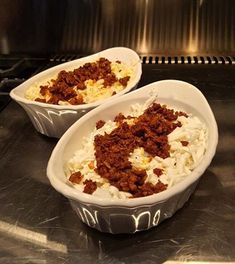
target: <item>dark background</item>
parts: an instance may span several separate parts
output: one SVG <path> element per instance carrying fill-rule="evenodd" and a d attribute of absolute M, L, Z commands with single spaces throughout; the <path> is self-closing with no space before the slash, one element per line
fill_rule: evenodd
<path fill-rule="evenodd" d="M 235 51 L 235 2 L 231 0 L 117 0 L 44 0 L 40 1 L 34 0 L 0 0 L 0 54 L 27 54 L 31 55 L 54 54 L 89 54 L 114 46 L 126 46 L 136 50 L 138 54 L 177 55 L 208 54 L 219 55 L 233 55 Z"/>

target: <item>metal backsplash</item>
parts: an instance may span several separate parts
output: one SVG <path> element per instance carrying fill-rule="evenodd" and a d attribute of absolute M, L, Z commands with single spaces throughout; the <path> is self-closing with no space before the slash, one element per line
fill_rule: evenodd
<path fill-rule="evenodd" d="M 79 0 L 67 0 L 62 1 L 54 0 L 43 1 L 31 0 L 0 0 L 0 54 L 67 54 L 87 54 L 99 51 L 112 46 L 126 46 L 136 50 L 140 55 L 178 56 L 213 55 L 231 56 L 235 54 L 235 0 L 229 0 Z"/>

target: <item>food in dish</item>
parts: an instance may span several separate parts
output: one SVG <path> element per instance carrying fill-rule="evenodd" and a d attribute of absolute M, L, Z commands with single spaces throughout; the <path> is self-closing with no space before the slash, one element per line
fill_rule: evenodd
<path fill-rule="evenodd" d="M 214 115 L 206 99 L 199 89 L 188 83 L 175 80 L 164 80 L 152 83 L 122 96 L 117 96 L 105 104 L 99 106 L 88 113 L 71 126 L 64 134 L 55 147 L 48 163 L 47 174 L 51 184 L 56 190 L 68 198 L 79 219 L 91 227 L 101 231 L 115 234 L 126 233 L 133 233 L 149 229 L 160 224 L 164 220 L 173 216 L 175 212 L 181 208 L 193 193 L 202 175 L 207 176 L 206 170 L 216 152 L 216 148 L 218 141 L 218 129 Z M 206 137 L 206 150 L 201 159 L 198 159 L 198 165 L 194 160 L 194 165 L 191 172 L 187 176 L 182 175 L 182 180 L 177 176 L 172 184 L 168 183 L 167 189 L 159 193 L 138 198 L 114 198 L 109 191 L 109 187 L 103 191 L 99 185 L 91 195 L 83 192 L 85 186 L 82 181 L 78 185 L 68 180 L 72 173 L 80 171 L 83 177 L 79 163 L 75 171 L 70 171 L 68 164 L 72 159 L 75 153 L 84 149 L 83 138 L 86 137 L 93 147 L 92 136 L 96 122 L 100 127 L 105 121 L 105 124 L 98 129 L 104 129 L 106 124 L 112 122 L 117 114 L 121 111 L 126 117 L 136 110 L 132 108 L 138 103 L 141 105 L 137 108 L 135 117 L 140 115 L 144 112 L 137 110 L 142 108 L 145 103 L 151 96 L 155 96 L 154 101 L 167 105 L 167 108 L 173 108 L 177 111 L 183 111 L 190 117 L 197 117 L 201 123 L 205 124 L 207 132 L 203 133 Z M 90 154 L 83 150 L 80 157 L 85 154 L 84 160 L 94 157 L 94 152 Z M 195 144 L 194 154 L 196 158 L 199 151 Z M 181 141 L 187 140 L 179 138 L 174 140 L 182 145 Z M 96 168 L 96 164 L 91 163 L 90 166 Z M 116 188 L 117 196 L 121 195 Z M 114 129 L 110 126 L 109 133 Z M 190 147 L 190 140 L 188 140 L 188 147 Z M 97 123 L 101 118 L 104 121 Z M 145 109 L 151 105 L 152 104 L 148 104 Z M 177 178 L 180 182 L 176 182 Z"/>
<path fill-rule="evenodd" d="M 130 49 L 122 47 L 113 47 L 88 56 L 60 64 L 45 70 L 33 76 L 26 81 L 15 88 L 10 93 L 11 98 L 24 108 L 36 130 L 40 133 L 52 137 L 60 138 L 70 126 L 84 115 L 96 107 L 121 96 L 135 89 L 141 77 L 142 71 L 141 61 L 137 53 Z M 52 79 L 56 79 L 59 72 L 66 70 L 67 71 L 73 71 L 79 67 L 89 63 L 97 62 L 101 58 L 105 58 L 112 62 L 117 63 L 118 73 L 122 75 L 117 75 L 118 80 L 119 79 L 129 76 L 131 76 L 125 88 L 118 86 L 122 89 L 115 94 L 112 87 L 114 86 L 99 90 L 98 85 L 94 85 L 89 88 L 79 91 L 82 93 L 86 93 L 86 97 L 80 98 L 85 102 L 81 104 L 73 105 L 66 101 L 58 100 L 59 105 L 34 101 L 38 98 L 47 101 L 51 98 L 44 98 L 40 93 L 40 86 L 44 86 L 49 85 Z M 123 71 L 119 72 L 119 67 L 123 67 Z M 71 103 L 76 103 L 76 99 L 73 99 Z M 119 65 L 118 61 L 122 63 Z M 56 102 L 58 99 L 52 101 Z M 71 98 L 67 98 L 69 101 Z"/>
<path fill-rule="evenodd" d="M 88 137 L 84 138 L 83 147 L 76 151 L 65 167 L 66 174 L 68 178 L 68 183 L 72 185 L 80 191 L 100 197 L 106 198 L 121 199 L 134 198 L 146 196 L 161 192 L 180 182 L 194 170 L 202 159 L 207 148 L 208 134 L 208 130 L 206 126 L 198 117 L 193 115 L 156 102 L 151 103 L 149 101 L 144 104 L 136 104 L 132 105 L 131 110 L 125 117 L 121 112 L 112 120 L 105 121 L 101 120 L 97 121 L 95 130 Z"/>
<path fill-rule="evenodd" d="M 134 69 L 120 60 L 112 61 L 102 57 L 97 60 L 92 62 L 88 62 L 78 68 L 67 71 L 63 70 L 58 73 L 58 75 L 44 82 L 33 85 L 25 91 L 25 96 L 27 99 L 39 102 L 58 105 L 78 105 L 91 103 L 111 96 L 125 89 L 130 79 L 132 78 Z"/>

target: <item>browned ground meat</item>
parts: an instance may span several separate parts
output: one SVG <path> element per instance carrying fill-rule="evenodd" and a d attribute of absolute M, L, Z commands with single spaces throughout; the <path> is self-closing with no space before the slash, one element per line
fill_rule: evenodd
<path fill-rule="evenodd" d="M 120 113 L 115 117 L 114 121 L 118 123 L 122 123 L 126 118 L 122 113 Z"/>
<path fill-rule="evenodd" d="M 182 145 L 182 146 L 186 146 L 190 143 L 187 141 L 180 141 Z"/>
<path fill-rule="evenodd" d="M 71 71 L 67 71 L 63 70 L 60 72 L 55 80 L 51 80 L 52 84 L 48 85 L 44 85 L 40 86 L 40 94 L 43 96 L 49 95 L 50 99 L 44 102 L 51 104 L 57 104 L 61 101 L 66 101 L 73 105 L 83 104 L 84 102 L 82 95 L 77 95 L 77 92 L 74 90 L 82 90 L 86 89 L 85 81 L 91 79 L 89 80 L 97 81 L 103 78 L 104 82 L 103 85 L 108 88 L 118 81 L 125 88 L 130 78 L 129 76 L 119 79 L 112 72 L 111 67 L 111 63 L 108 59 L 100 58 L 97 62 L 87 63 L 80 67 Z M 43 102 L 37 99 L 40 98 L 36 98 L 38 102 Z"/>
<path fill-rule="evenodd" d="M 120 83 L 124 86 L 126 86 L 130 78 L 131 77 L 127 76 L 125 77 L 124 77 L 120 79 L 119 80 Z"/>
<path fill-rule="evenodd" d="M 36 98 L 35 101 L 39 102 L 46 103 L 46 100 L 41 98 Z"/>
<path fill-rule="evenodd" d="M 58 104 L 58 103 L 60 99 L 58 96 L 54 95 L 52 96 L 51 96 L 49 100 L 48 99 L 47 103 L 52 104 Z"/>
<path fill-rule="evenodd" d="M 114 73 L 108 73 L 104 78 L 103 76 L 104 81 L 103 86 L 104 84 L 104 87 L 112 86 L 114 83 L 118 81 L 118 80 Z"/>
<path fill-rule="evenodd" d="M 176 127 L 180 127 L 181 123 L 176 121 L 179 115 L 187 115 L 182 112 L 174 112 L 174 110 L 167 109 L 166 106 L 154 103 L 140 116 L 136 118 L 133 125 L 128 125 L 125 121 L 126 117 L 122 114 L 117 115 L 114 120 L 118 123 L 118 127 L 109 134 L 105 133 L 105 135 L 97 135 L 94 141 L 95 151 L 95 155 L 97 163 L 96 171 L 100 176 L 109 180 L 110 184 L 116 187 L 121 191 L 130 192 L 135 197 L 147 196 L 165 190 L 167 186 L 160 182 L 154 185 L 150 183 L 145 183 L 147 175 L 145 170 L 140 170 L 132 167 L 131 163 L 128 159 L 133 150 L 138 147 L 143 147 L 145 151 L 153 157 L 158 156 L 162 158 L 166 158 L 169 157 L 170 144 L 169 146 L 167 135 L 171 133 Z M 154 169 L 154 173 L 159 176 L 162 174 L 162 169 Z"/>
<path fill-rule="evenodd" d="M 96 125 L 96 129 L 99 129 L 104 126 L 105 122 L 104 120 L 101 120 L 97 121 Z"/>
<path fill-rule="evenodd" d="M 163 172 L 162 169 L 156 168 L 153 170 L 154 174 L 156 174 L 157 176 L 161 176 Z"/>
<path fill-rule="evenodd" d="M 77 171 L 79 172 L 76 172 L 70 175 L 69 181 L 71 181 L 73 183 L 79 184 L 81 181 L 83 177 L 81 173 L 82 172 Z"/>
<path fill-rule="evenodd" d="M 40 91 L 41 95 L 45 96 L 47 94 L 48 90 L 48 86 L 40 86 Z"/>
<path fill-rule="evenodd" d="M 179 116 L 185 116 L 187 119 L 188 115 L 184 112 L 180 111 L 176 111 L 176 114 Z"/>
<path fill-rule="evenodd" d="M 92 194 L 97 188 L 97 186 L 96 182 L 94 182 L 91 180 L 85 180 L 84 182 L 85 188 L 84 186 L 84 190 L 83 192 L 88 194 Z"/>
<path fill-rule="evenodd" d="M 165 190 L 166 190 L 167 186 L 167 185 L 164 184 L 160 181 L 158 181 L 158 183 L 154 185 L 153 184 L 148 182 L 143 184 L 143 185 L 139 187 L 139 190 L 132 196 L 135 197 L 140 197 L 152 195 L 152 194 L 161 192 Z"/>
<path fill-rule="evenodd" d="M 73 105 L 76 105 L 84 103 L 83 98 L 84 97 L 80 94 L 76 95 L 78 96 L 72 98 L 68 100 L 69 103 Z"/>
<path fill-rule="evenodd" d="M 118 123 L 122 123 L 125 119 L 135 119 L 133 117 L 129 116 L 125 117 L 127 116 L 125 116 L 121 113 L 120 113 L 115 117 L 114 121 Z"/>

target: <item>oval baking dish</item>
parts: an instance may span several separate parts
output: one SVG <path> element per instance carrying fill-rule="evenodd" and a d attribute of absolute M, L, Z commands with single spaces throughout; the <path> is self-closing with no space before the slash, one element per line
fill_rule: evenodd
<path fill-rule="evenodd" d="M 136 87 L 140 79 L 142 73 L 141 62 L 137 53 L 130 49 L 122 47 L 114 47 L 83 58 L 64 63 L 46 70 L 32 77 L 11 91 L 9 96 L 22 106 L 28 115 L 37 131 L 51 137 L 60 137 L 68 128 L 71 125 L 83 115 L 92 109 L 102 104 L 120 96 L 128 92 Z M 72 70 L 84 65 L 86 63 L 95 61 L 101 58 L 105 58 L 111 61 L 120 61 L 133 68 L 133 74 L 130 78 L 125 88 L 119 92 L 108 98 L 85 104 L 75 105 L 56 105 L 30 100 L 25 98 L 25 93 L 28 88 L 34 85 L 43 85 L 43 81 L 54 78 L 61 70 Z"/>
<path fill-rule="evenodd" d="M 177 210 L 183 206 L 193 192 L 200 178 L 210 163 L 215 153 L 218 140 L 218 131 L 216 121 L 212 111 L 207 101 L 201 92 L 197 88 L 190 84 L 185 82 L 174 80 L 165 80 L 150 84 L 111 101 L 94 109 L 71 126 L 58 142 L 53 151 L 48 163 L 47 172 L 48 177 L 53 187 L 69 199 L 72 206 L 81 220 L 90 226 L 104 232 L 117 233 L 133 233 L 138 231 L 145 230 L 157 225 L 163 220 L 172 216 Z M 192 114 L 203 120 L 208 129 L 208 144 L 203 158 L 199 164 L 185 179 L 168 189 L 159 193 L 144 197 L 128 199 L 107 199 L 84 193 L 76 189 L 68 183 L 65 175 L 64 166 L 71 157 L 75 151 L 81 147 L 82 138 L 88 135 L 94 128 L 97 121 L 101 119 L 105 120 L 112 120 L 120 111 L 124 114 L 128 113 L 132 104 L 136 103 L 143 103 L 153 95 L 157 96 L 156 101 Z"/>

